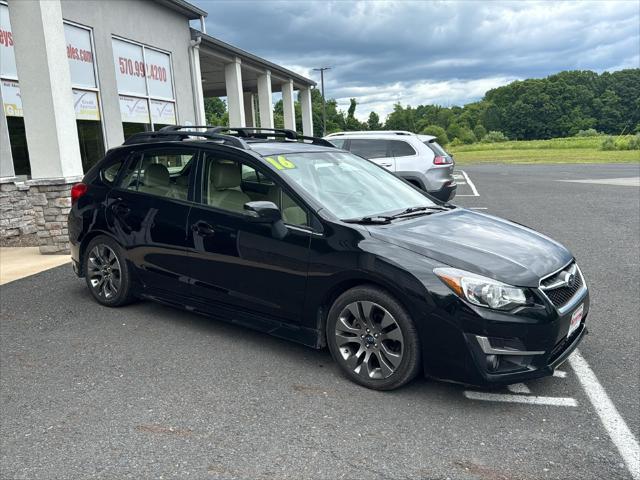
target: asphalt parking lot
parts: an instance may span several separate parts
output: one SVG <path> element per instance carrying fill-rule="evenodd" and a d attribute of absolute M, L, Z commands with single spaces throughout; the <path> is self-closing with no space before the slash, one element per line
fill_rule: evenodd
<path fill-rule="evenodd" d="M 93 302 L 84 284 L 65 266 L 1 286 L 0 357 L 0 477 L 4 479 L 150 478 L 273 479 L 341 478 L 396 479 L 640 479 L 640 468 L 634 462 L 640 430 L 640 321 L 639 292 L 640 218 L 640 189 L 627 179 L 640 177 L 640 165 L 579 165 L 507 166 L 487 165 L 463 168 L 459 173 L 460 191 L 455 203 L 515 220 L 552 236 L 572 249 L 591 288 L 592 302 L 588 321 L 590 332 L 581 346 L 578 360 L 572 356 L 556 376 L 493 391 L 481 391 L 420 379 L 397 392 L 383 393 L 366 390 L 341 377 L 327 351 L 317 351 L 234 326 L 145 301 L 122 309 L 107 309 Z M 604 404 L 599 386 L 613 406 Z"/>

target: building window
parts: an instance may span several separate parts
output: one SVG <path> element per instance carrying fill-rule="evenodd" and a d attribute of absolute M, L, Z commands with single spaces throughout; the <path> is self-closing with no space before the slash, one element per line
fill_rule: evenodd
<path fill-rule="evenodd" d="M 94 55 L 92 32 L 89 28 L 65 21 L 64 26 L 67 54 L 71 78 L 78 135 L 83 171 L 87 171 L 105 155 L 103 128 L 101 120 L 101 114 L 99 93 Z"/>
<path fill-rule="evenodd" d="M 112 43 L 122 122 L 125 139 L 135 133 L 159 129 L 164 126 L 177 124 L 175 97 L 172 78 L 171 59 L 170 54 L 141 44 L 118 38 L 113 38 Z"/>

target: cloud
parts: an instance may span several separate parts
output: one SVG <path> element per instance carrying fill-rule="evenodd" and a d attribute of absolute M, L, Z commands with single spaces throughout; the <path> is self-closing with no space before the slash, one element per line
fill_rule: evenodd
<path fill-rule="evenodd" d="M 637 1 L 550 2 L 546 1 L 460 1 L 454 2 L 368 1 L 312 1 L 300 2 L 278 1 L 215 1 L 201 0 L 193 2 L 209 12 L 207 33 L 317 80 L 318 74 L 311 69 L 320 66 L 332 66 L 325 79 L 326 96 L 338 99 L 340 105 L 346 105 L 352 95 L 359 99 L 358 117 L 364 118 L 372 108 L 384 118 L 396 101 L 416 105 L 421 103 L 462 104 L 480 99 L 486 90 L 516 79 L 543 77 L 562 70 L 585 69 L 600 71 L 640 67 L 640 9 Z"/>

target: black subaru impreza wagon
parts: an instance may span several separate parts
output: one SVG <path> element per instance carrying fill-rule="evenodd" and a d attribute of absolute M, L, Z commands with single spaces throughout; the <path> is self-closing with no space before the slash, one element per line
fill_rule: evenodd
<path fill-rule="evenodd" d="M 346 377 L 372 389 L 391 390 L 407 383 L 421 372 L 428 377 L 477 385 L 506 384 L 552 374 L 582 340 L 590 301 L 585 280 L 572 254 L 564 246 L 522 225 L 439 201 L 373 163 L 342 150 L 321 139 L 301 136 L 290 130 L 210 127 L 167 127 L 159 131 L 136 134 L 111 151 L 73 187 L 69 226 L 74 271 L 85 279 L 93 297 L 104 306 L 119 307 L 141 297 L 250 327 L 316 348 L 327 347 Z"/>

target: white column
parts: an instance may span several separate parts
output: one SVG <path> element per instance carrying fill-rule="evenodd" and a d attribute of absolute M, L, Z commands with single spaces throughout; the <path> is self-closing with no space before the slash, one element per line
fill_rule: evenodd
<path fill-rule="evenodd" d="M 225 79 L 229 117 L 229 123 L 230 127 L 246 127 L 245 118 L 244 103 L 242 82 L 241 65 L 240 59 L 236 58 L 233 62 L 225 65 Z"/>
<path fill-rule="evenodd" d="M 293 82 L 294 81 L 290 80 L 282 84 L 283 115 L 284 117 L 284 127 L 287 129 L 296 130 L 296 123 L 294 103 L 293 86 Z"/>
<path fill-rule="evenodd" d="M 195 121 L 196 125 L 207 125 L 204 103 L 204 99 L 202 85 L 202 81 L 199 51 L 199 44 L 192 40 L 191 56 L 192 76 L 192 84 L 195 106 L 194 104 L 195 114 Z"/>
<path fill-rule="evenodd" d="M 0 168 L 0 178 L 11 178 L 15 176 L 15 172 L 14 168 L 7 123 L 4 111 L 2 95 L 0 90 Z"/>
<path fill-rule="evenodd" d="M 247 127 L 257 127 L 255 119 L 256 118 L 255 111 L 253 95 L 251 92 L 244 92 L 244 103 L 245 121 Z"/>
<path fill-rule="evenodd" d="M 314 136 L 313 124 L 312 109 L 311 92 L 310 88 L 305 88 L 300 90 L 299 100 L 301 105 L 302 127 L 303 135 L 310 136 Z"/>
<path fill-rule="evenodd" d="M 9 14 L 13 32 L 14 48 L 23 106 L 25 127 L 30 159 L 32 178 L 53 178 L 78 176 L 83 174 L 69 69 L 66 53 L 66 46 L 60 0 L 35 0 L 33 1 L 10 1 L 9 6 Z"/>
<path fill-rule="evenodd" d="M 258 107 L 260 119 L 260 126 L 264 128 L 274 128 L 273 110 L 271 76 L 270 71 L 267 71 L 263 74 L 258 76 L 257 82 L 258 94 Z"/>

